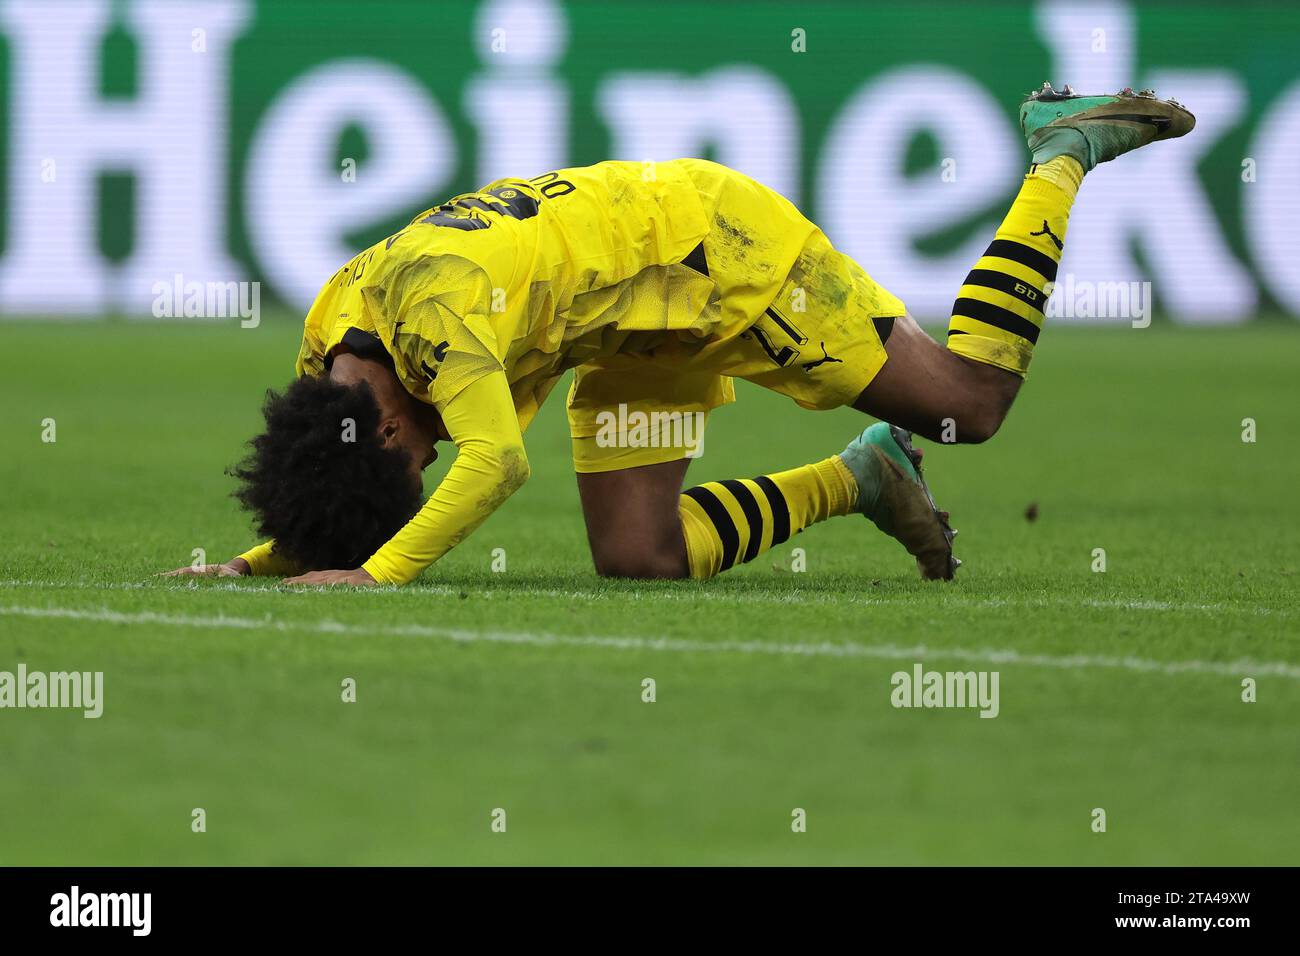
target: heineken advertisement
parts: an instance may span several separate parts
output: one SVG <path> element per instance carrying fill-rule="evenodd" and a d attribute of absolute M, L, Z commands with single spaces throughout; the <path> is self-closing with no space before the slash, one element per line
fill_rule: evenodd
<path fill-rule="evenodd" d="M 1187 105 L 1199 119 L 1194 134 L 1097 170 L 1084 184 L 1052 306 L 1061 321 L 1146 321 L 1152 310 L 1182 323 L 1240 323 L 1268 311 L 1300 317 L 1300 4 L 1067 2 L 732 3 L 503 0 L 482 3 L 295 0 L 5 0 L 0 3 L 3 180 L 0 186 L 0 314 L 13 317 L 186 315 L 191 300 L 217 311 L 247 321 L 260 301 L 305 309 L 322 283 L 354 252 L 400 227 L 415 212 L 488 181 L 614 158 L 643 161 L 698 155 L 733 166 L 783 192 L 923 319 L 945 316 L 963 276 L 987 243 L 1026 166 L 1015 110 L 1024 92 L 1046 80 L 1084 92 L 1150 87 Z"/>

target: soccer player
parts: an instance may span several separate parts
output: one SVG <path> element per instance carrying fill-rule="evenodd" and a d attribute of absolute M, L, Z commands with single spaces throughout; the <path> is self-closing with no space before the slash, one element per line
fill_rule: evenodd
<path fill-rule="evenodd" d="M 783 197 L 731 169 L 692 158 L 652 164 L 611 162 L 547 173 L 530 180 L 501 180 L 420 214 L 407 227 L 359 254 L 331 277 L 308 313 L 294 383 L 265 401 L 266 427 L 234 474 L 242 483 L 237 495 L 270 540 L 225 563 L 170 573 L 290 575 L 289 584 L 408 583 L 470 533 L 525 482 L 530 471 L 522 435 L 559 377 L 576 369 L 567 402 L 574 462 L 595 566 L 600 575 L 656 578 L 709 577 L 757 556 L 818 521 L 853 513 L 864 515 L 913 554 L 924 579 L 950 579 L 957 565 L 946 513 L 936 510 L 910 437 L 981 443 L 998 431 L 1034 355 L 1079 183 L 1096 164 L 1193 129 L 1195 118 L 1177 103 L 1127 89 L 1114 96 L 1080 96 L 1043 85 L 1019 109 L 1033 162 L 1010 211 L 957 294 L 945 348 L 926 336 L 903 307 Z M 815 410 L 850 405 L 880 420 L 827 459 L 767 475 L 682 488 L 691 450 L 682 439 L 683 415 L 703 415 L 733 399 L 732 378 L 747 379 Z M 454 442 L 458 456 L 432 496 L 421 505 L 421 471 L 435 459 L 438 441 Z M 611 418 L 648 422 L 636 441 L 607 427 Z"/>

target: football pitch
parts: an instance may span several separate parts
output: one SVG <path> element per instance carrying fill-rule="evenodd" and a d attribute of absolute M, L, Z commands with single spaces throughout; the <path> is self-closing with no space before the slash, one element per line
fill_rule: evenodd
<path fill-rule="evenodd" d="M 223 473 L 258 426 L 261 390 L 289 378 L 300 330 L 287 315 L 248 330 L 216 324 L 6 322 L 0 427 L 3 547 L 0 577 L 0 670 L 103 672 L 102 717 L 49 708 L 0 710 L 0 864 L 1299 864 L 1300 614 L 1297 544 L 1300 415 L 1295 329 L 1264 320 L 1240 330 L 1053 328 L 1045 335 L 1027 385 L 1002 432 L 986 445 L 951 449 L 922 442 L 934 495 L 952 513 L 964 566 L 953 584 L 922 584 L 904 552 L 856 516 L 818 525 L 749 565 L 706 583 L 605 582 L 590 569 L 559 388 L 527 436 L 533 478 L 497 515 L 416 583 L 401 590 L 287 590 L 271 579 L 179 581 L 154 577 L 162 569 L 232 557 L 255 539 Z M 851 410 L 815 414 L 741 382 L 738 403 L 715 413 L 691 482 L 769 473 L 835 453 L 868 420 Z M 891 674 L 925 670 L 999 672 L 999 714 L 891 706 Z M 449 450 L 427 477 L 430 490 L 453 456 Z"/>

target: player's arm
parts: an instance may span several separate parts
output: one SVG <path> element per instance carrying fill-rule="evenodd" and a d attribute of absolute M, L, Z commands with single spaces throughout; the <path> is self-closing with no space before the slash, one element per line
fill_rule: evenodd
<path fill-rule="evenodd" d="M 274 541 L 267 541 L 224 563 L 182 567 L 169 572 L 164 572 L 161 576 L 284 576 L 298 573 L 300 569 L 291 562 L 275 553 L 274 548 Z"/>
<path fill-rule="evenodd" d="M 528 479 L 529 468 L 516 411 L 504 372 L 493 372 L 466 387 L 440 409 L 445 429 L 459 451 L 453 465 L 420 511 L 358 570 L 313 572 L 290 579 L 289 583 L 314 584 L 347 583 L 407 583 L 469 535 Z"/>
<path fill-rule="evenodd" d="M 243 566 L 239 573 L 244 575 L 267 576 L 284 576 L 299 573 L 298 566 L 275 552 L 273 539 L 260 544 L 231 560 L 228 564 L 236 567 Z"/>

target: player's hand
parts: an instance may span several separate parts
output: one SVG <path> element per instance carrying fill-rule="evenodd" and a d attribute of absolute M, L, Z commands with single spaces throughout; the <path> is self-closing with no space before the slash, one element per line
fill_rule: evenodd
<path fill-rule="evenodd" d="M 293 577 L 285 579 L 283 583 L 289 585 L 339 585 L 371 586 L 379 584 L 369 573 L 362 568 L 347 570 L 327 570 L 313 571 Z"/>
<path fill-rule="evenodd" d="M 251 569 L 247 562 L 240 558 L 236 558 L 221 564 L 207 564 L 196 566 L 192 565 L 161 573 L 157 576 L 179 577 L 192 576 L 243 576 L 248 574 Z"/>

